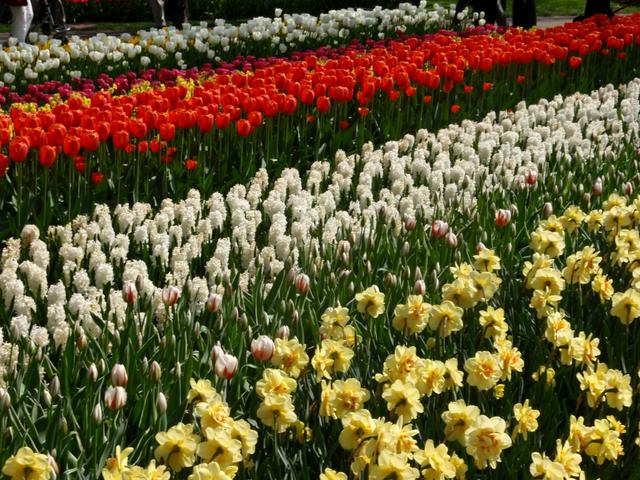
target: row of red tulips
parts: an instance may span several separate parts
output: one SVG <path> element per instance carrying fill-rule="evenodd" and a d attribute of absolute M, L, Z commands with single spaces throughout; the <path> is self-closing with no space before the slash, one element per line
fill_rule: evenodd
<path fill-rule="evenodd" d="M 119 96 L 103 91 L 90 98 L 76 96 L 54 107 L 31 111 L 13 108 L 9 115 L 0 115 L 0 172 L 5 179 L 0 184 L 0 207 L 7 220 L 17 214 L 16 228 L 37 212 L 43 222 L 78 213 L 96 201 L 148 200 L 181 194 L 194 185 L 206 192 L 242 181 L 262 165 L 275 172 L 288 165 L 301 166 L 338 148 L 357 149 L 364 140 L 396 138 L 406 129 L 434 127 L 455 117 L 472 116 L 523 98 L 532 99 L 561 92 L 563 88 L 589 88 L 603 81 L 620 81 L 633 75 L 639 63 L 640 14 L 610 19 L 600 18 L 550 29 L 529 31 L 511 30 L 500 36 L 474 36 L 462 38 L 436 34 L 432 39 L 408 38 L 369 50 L 349 49 L 335 59 L 323 60 L 311 55 L 299 61 L 285 61 L 246 73 L 240 71 L 215 75 L 203 81 L 177 79 L 177 84 Z M 520 92 L 509 100 L 508 94 L 519 88 Z"/>

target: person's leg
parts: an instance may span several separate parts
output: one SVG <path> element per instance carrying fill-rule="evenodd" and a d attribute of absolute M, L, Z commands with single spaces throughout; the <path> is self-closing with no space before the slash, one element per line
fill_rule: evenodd
<path fill-rule="evenodd" d="M 594 15 L 599 14 L 605 14 L 609 16 L 613 16 L 613 12 L 611 8 L 611 0 L 587 0 L 585 6 L 584 19 Z"/>
<path fill-rule="evenodd" d="M 30 0 L 28 0 L 26 6 L 22 6 L 16 7 L 12 6 L 10 7 L 12 15 L 11 32 L 11 36 L 17 38 L 19 42 L 26 42 L 26 37 L 33 19 L 33 9 Z"/>
<path fill-rule="evenodd" d="M 158 29 L 166 26 L 165 10 L 166 6 L 165 5 L 165 0 L 149 0 L 149 4 L 151 8 L 154 20 L 155 25 Z"/>
<path fill-rule="evenodd" d="M 165 10 L 166 20 L 171 23 L 178 28 L 181 28 L 183 23 L 187 21 L 187 0 L 165 0 Z"/>
<path fill-rule="evenodd" d="M 28 33 L 32 23 L 34 17 L 34 13 L 32 4 L 32 0 L 27 0 L 27 4 L 24 8 L 26 9 L 25 19 L 26 25 L 26 31 L 25 36 L 26 38 L 26 33 Z"/>
<path fill-rule="evenodd" d="M 525 29 L 529 29 L 536 25 L 537 21 L 535 6 L 535 0 L 513 0 L 513 27 L 521 27 Z"/>
<path fill-rule="evenodd" d="M 53 20 L 56 27 L 59 28 L 61 27 L 64 28 L 66 27 L 66 16 L 62 0 L 49 0 L 52 12 Z"/>

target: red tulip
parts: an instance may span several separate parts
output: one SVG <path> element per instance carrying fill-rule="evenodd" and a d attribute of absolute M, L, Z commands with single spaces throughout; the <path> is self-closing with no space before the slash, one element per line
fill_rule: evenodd
<path fill-rule="evenodd" d="M 104 177 L 104 176 L 101 172 L 95 171 L 91 173 L 91 181 L 94 185 L 98 185 L 103 181 Z"/>
<path fill-rule="evenodd" d="M 30 146 L 29 141 L 26 137 L 16 136 L 12 140 L 9 146 L 9 153 L 12 160 L 17 163 L 21 163 L 25 161 L 28 155 Z"/>
<path fill-rule="evenodd" d="M 215 117 L 216 127 L 219 129 L 225 129 L 229 126 L 231 119 L 230 120 L 230 115 L 227 113 L 220 113 Z"/>
<path fill-rule="evenodd" d="M 80 138 L 81 146 L 86 150 L 92 152 L 98 149 L 100 144 L 100 140 L 97 132 L 93 131 L 84 131 Z"/>
<path fill-rule="evenodd" d="M 71 157 L 77 156 L 80 150 L 81 146 L 80 138 L 76 136 L 68 135 L 63 139 L 63 152 L 67 155 Z"/>
<path fill-rule="evenodd" d="M 81 156 L 77 156 L 75 157 L 74 158 L 74 168 L 77 172 L 82 173 L 86 170 L 85 158 Z"/>
<path fill-rule="evenodd" d="M 45 145 L 40 147 L 39 154 L 39 161 L 42 166 L 46 168 L 50 167 L 55 163 L 56 153 L 56 147 L 49 145 Z"/>
<path fill-rule="evenodd" d="M 317 110 L 321 113 L 325 113 L 326 112 L 330 109 L 331 103 L 328 97 L 324 96 L 321 96 L 317 98 L 316 102 L 316 106 Z"/>
<path fill-rule="evenodd" d="M 121 131 L 115 132 L 112 137 L 113 144 L 116 149 L 123 150 L 129 145 L 129 132 L 122 130 Z"/>
<path fill-rule="evenodd" d="M 456 104 L 453 104 L 451 107 L 451 112 L 455 114 L 459 112 L 461 108 L 460 105 Z"/>
<path fill-rule="evenodd" d="M 207 133 L 213 129 L 215 119 L 213 114 L 207 114 L 205 115 L 200 115 L 198 118 L 198 126 L 199 130 L 203 133 Z"/>
<path fill-rule="evenodd" d="M 572 69 L 576 69 L 580 66 L 582 62 L 582 58 L 581 57 L 573 56 L 569 58 L 569 65 Z"/>
<path fill-rule="evenodd" d="M 175 136 L 176 130 L 176 128 L 174 124 L 170 123 L 165 123 L 160 126 L 159 130 L 161 139 L 168 142 L 173 140 Z"/>
<path fill-rule="evenodd" d="M 107 140 L 108 139 L 111 132 L 110 123 L 109 123 L 105 121 L 100 121 L 95 123 L 95 130 L 97 133 L 100 141 L 103 142 Z"/>
<path fill-rule="evenodd" d="M 147 136 L 147 127 L 143 121 L 137 120 L 132 120 L 130 124 L 131 131 L 133 135 L 136 139 L 141 139 Z"/>
<path fill-rule="evenodd" d="M 245 119 L 241 119 L 236 122 L 236 130 L 239 136 L 246 137 L 251 133 L 252 128 L 250 122 Z"/>
<path fill-rule="evenodd" d="M 53 124 L 49 129 L 47 133 L 47 144 L 55 146 L 62 146 L 67 133 L 67 129 L 63 125 L 59 124 Z"/>
<path fill-rule="evenodd" d="M 256 111 L 250 111 L 248 115 L 248 120 L 252 127 L 254 128 L 260 125 L 262 121 L 262 115 L 260 112 Z"/>
<path fill-rule="evenodd" d="M 194 159 L 189 159 L 185 161 L 185 166 L 187 170 L 192 171 L 196 169 L 198 165 L 198 161 Z"/>

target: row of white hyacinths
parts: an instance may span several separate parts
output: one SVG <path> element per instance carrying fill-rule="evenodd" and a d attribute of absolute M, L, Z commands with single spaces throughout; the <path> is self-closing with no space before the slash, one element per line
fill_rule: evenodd
<path fill-rule="evenodd" d="M 1 83 L 11 85 L 35 80 L 64 79 L 70 77 L 88 77 L 101 72 L 121 73 L 141 68 L 178 67 L 197 66 L 196 62 L 231 59 L 237 55 L 276 56 L 294 51 L 325 46 L 343 45 L 352 39 L 363 38 L 384 38 L 398 30 L 421 33 L 450 27 L 455 15 L 454 7 L 428 6 L 424 0 L 417 6 L 402 2 L 396 9 L 384 9 L 377 7 L 372 10 L 350 8 L 330 11 L 317 17 L 309 14 L 287 14 L 277 11 L 274 18 L 257 17 L 237 25 L 218 18 L 211 27 L 205 21 L 197 25 L 184 24 L 182 29 L 169 28 L 140 31 L 134 35 L 126 34 L 119 36 L 100 34 L 85 40 L 73 35 L 68 44 L 33 32 L 29 36 L 30 44 L 16 44 L 15 39 L 9 39 L 9 47 L 0 52 Z M 466 11 L 458 16 L 461 28 L 469 25 Z"/>
<path fill-rule="evenodd" d="M 433 134 L 423 130 L 377 149 L 367 144 L 359 156 L 337 152 L 334 163 L 313 163 L 304 181 L 296 169 L 287 169 L 272 184 L 262 170 L 246 185 L 235 185 L 225 196 L 217 192 L 204 201 L 194 189 L 184 201 L 164 200 L 156 212 L 148 204 L 120 205 L 112 211 L 99 204 L 90 217 L 80 216 L 67 225 L 51 226 L 44 237 L 35 226 L 26 226 L 20 238 L 8 239 L 0 258 L 0 316 L 11 331 L 0 332 L 0 378 L 17 363 L 18 353 L 12 342 L 28 336 L 36 348 L 64 346 L 71 335 L 98 337 L 103 331 L 94 318 L 98 317 L 112 333 L 124 325 L 129 296 L 145 297 L 160 329 L 170 310 L 164 307 L 182 295 L 192 316 L 219 308 L 231 279 L 242 290 L 256 288 L 253 281 L 258 271 L 266 294 L 281 271 L 297 280 L 296 266 L 311 255 L 312 262 L 328 249 L 348 256 L 351 245 L 377 228 L 381 218 L 395 235 L 417 227 L 434 230 L 429 235 L 443 236 L 449 246 L 457 245 L 456 230 L 466 220 L 494 215 L 499 224 L 516 211 L 504 210 L 544 182 L 552 196 L 557 190 L 556 178 L 565 178 L 569 172 L 593 172 L 592 181 L 601 186 L 601 175 L 622 185 L 624 172 L 610 172 L 604 163 L 640 146 L 638 119 L 640 108 L 640 78 L 618 88 L 608 86 L 592 93 L 544 100 L 530 107 L 520 103 L 514 111 L 490 114 L 480 122 L 464 121 Z M 46 320 L 35 315 L 36 310 L 46 312 Z M 628 169 L 638 171 L 633 160 Z M 572 185 L 573 194 L 583 186 Z"/>

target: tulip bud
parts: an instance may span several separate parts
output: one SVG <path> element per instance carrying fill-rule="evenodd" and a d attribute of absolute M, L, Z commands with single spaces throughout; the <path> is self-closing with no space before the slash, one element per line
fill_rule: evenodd
<path fill-rule="evenodd" d="M 509 223 L 511 219 L 511 211 L 506 209 L 498 209 L 496 212 L 495 220 L 496 224 L 500 227 L 504 227 L 509 224 Z"/>
<path fill-rule="evenodd" d="M 602 180 L 599 176 L 594 183 L 592 187 L 592 193 L 594 196 L 598 196 L 602 194 L 603 190 L 603 184 Z"/>
<path fill-rule="evenodd" d="M 335 284 L 337 280 L 335 273 L 332 271 L 329 276 L 330 282 L 331 284 Z"/>
<path fill-rule="evenodd" d="M 388 272 L 385 276 L 385 284 L 388 289 L 389 289 L 393 288 L 396 284 L 397 282 L 396 277 L 392 272 Z"/>
<path fill-rule="evenodd" d="M 102 358 L 101 358 L 98 363 L 97 365 L 99 373 L 101 374 L 105 372 L 106 368 L 106 364 L 104 359 Z"/>
<path fill-rule="evenodd" d="M 149 364 L 148 359 L 145 355 L 141 361 L 142 369 L 143 371 L 147 371 L 149 368 Z"/>
<path fill-rule="evenodd" d="M 288 278 L 290 283 L 293 284 L 296 282 L 297 275 L 297 271 L 293 266 L 288 272 Z"/>
<path fill-rule="evenodd" d="M 102 421 L 103 416 L 102 411 L 100 404 L 96 404 L 96 405 L 93 410 L 91 415 L 92 419 L 96 424 L 100 424 Z"/>
<path fill-rule="evenodd" d="M 109 386 L 106 391 L 104 398 L 105 404 L 109 409 L 114 410 L 123 408 L 126 404 L 127 398 L 127 393 L 124 387 L 120 386 L 112 387 L 114 386 Z"/>
<path fill-rule="evenodd" d="M 301 294 L 305 294 L 309 291 L 310 287 L 310 283 L 309 276 L 303 273 L 300 273 L 296 278 L 295 284 L 297 293 Z"/>
<path fill-rule="evenodd" d="M 128 378 L 125 366 L 121 364 L 117 364 L 112 368 L 110 377 L 113 384 L 115 386 L 125 387 L 127 383 Z"/>
<path fill-rule="evenodd" d="M 161 375 L 161 368 L 157 361 L 154 360 L 149 368 L 149 374 L 152 380 L 156 382 L 160 381 Z"/>
<path fill-rule="evenodd" d="M 349 296 L 353 296 L 353 295 L 355 291 L 355 286 L 353 282 L 350 282 L 347 288 L 347 292 Z"/>
<path fill-rule="evenodd" d="M 228 354 L 224 353 L 217 357 L 215 362 L 214 369 L 215 373 L 218 377 L 223 378 L 229 380 L 236 374 L 238 367 L 238 360 L 235 356 Z"/>
<path fill-rule="evenodd" d="M 414 289 L 415 294 L 420 295 L 424 295 L 426 292 L 426 285 L 424 281 L 425 280 L 420 279 L 415 282 Z"/>
<path fill-rule="evenodd" d="M 486 248 L 485 244 L 481 241 L 480 240 L 476 246 L 476 252 L 479 253 Z"/>
<path fill-rule="evenodd" d="M 127 283 L 123 286 L 122 291 L 122 295 L 125 302 L 129 304 L 133 304 L 135 301 L 137 296 L 137 292 L 136 287 L 133 283 Z"/>
<path fill-rule="evenodd" d="M 531 186 L 536 184 L 538 176 L 538 174 L 536 170 L 529 169 L 525 174 L 525 180 L 527 184 Z"/>
<path fill-rule="evenodd" d="M 68 423 L 65 417 L 63 416 L 61 416 L 58 422 L 58 426 L 59 430 L 62 434 L 66 434 L 68 431 Z"/>
<path fill-rule="evenodd" d="M 449 228 L 448 223 L 445 222 L 441 220 L 436 220 L 432 223 L 431 228 L 432 236 L 435 238 L 440 238 L 444 236 L 447 232 Z"/>
<path fill-rule="evenodd" d="M 343 264 L 346 266 L 348 265 L 350 260 L 348 252 L 343 252 L 341 255 L 341 259 Z"/>
<path fill-rule="evenodd" d="M 84 333 L 80 333 L 76 340 L 76 346 L 78 350 L 83 351 L 87 348 L 88 344 L 88 341 L 86 336 Z"/>
<path fill-rule="evenodd" d="M 271 359 L 274 353 L 275 349 L 275 345 L 272 339 L 266 335 L 262 335 L 252 341 L 250 346 L 252 355 L 256 360 L 261 361 L 267 361 Z"/>
<path fill-rule="evenodd" d="M 60 382 L 58 376 L 54 376 L 50 384 L 49 389 L 50 392 L 53 397 L 56 397 L 60 395 L 60 388 L 61 390 Z"/>
<path fill-rule="evenodd" d="M 417 223 L 415 217 L 411 216 L 409 217 L 405 217 L 404 222 L 404 227 L 406 231 L 411 231 L 415 230 Z"/>
<path fill-rule="evenodd" d="M 156 407 L 158 411 L 160 414 L 164 414 L 166 412 L 167 408 L 167 400 L 165 396 L 161 391 L 158 395 L 156 403 Z"/>
<path fill-rule="evenodd" d="M 289 327 L 285 325 L 283 325 L 278 329 L 276 337 L 284 340 L 288 339 L 290 332 Z"/>
<path fill-rule="evenodd" d="M 211 293 L 213 294 L 210 294 L 206 303 L 206 307 L 208 311 L 214 313 L 218 311 L 221 305 L 223 299 L 222 295 L 215 293 Z"/>
<path fill-rule="evenodd" d="M 623 189 L 626 196 L 631 196 L 633 193 L 633 186 L 631 182 L 628 181 L 624 184 Z"/>
<path fill-rule="evenodd" d="M 282 315 L 286 312 L 287 308 L 286 302 L 283 300 L 281 300 L 278 306 L 278 312 L 281 316 Z"/>
<path fill-rule="evenodd" d="M 50 390 L 44 389 L 42 395 L 42 400 L 45 406 L 50 407 L 52 403 L 52 397 L 49 391 Z"/>
<path fill-rule="evenodd" d="M 248 318 L 246 314 L 247 313 L 242 313 L 242 314 L 240 317 L 240 322 L 239 320 L 240 326 L 244 329 L 246 329 L 248 325 Z"/>
<path fill-rule="evenodd" d="M 1 387 L 0 388 L 0 411 L 8 410 L 11 406 L 11 397 L 7 390 Z"/>
<path fill-rule="evenodd" d="M 438 274 L 436 270 L 433 270 L 431 273 L 431 282 L 433 285 L 435 291 L 439 290 L 439 281 Z"/>
<path fill-rule="evenodd" d="M 53 479 L 54 480 L 56 479 L 59 474 L 59 467 L 54 457 L 50 455 L 48 455 L 48 460 L 49 468 L 50 468 Z"/>
<path fill-rule="evenodd" d="M 582 198 L 583 203 L 586 207 L 587 206 L 590 204 L 591 200 L 591 195 L 587 192 L 585 192 Z"/>
<path fill-rule="evenodd" d="M 212 347 L 211 356 L 212 367 L 215 365 L 217 358 L 224 354 L 224 351 L 220 345 L 219 341 L 217 344 Z"/>
<path fill-rule="evenodd" d="M 402 255 L 405 256 L 409 254 L 411 248 L 409 242 L 405 241 L 403 244 L 402 249 Z"/>
<path fill-rule="evenodd" d="M 236 321 L 237 321 L 240 315 L 237 307 L 233 307 L 232 311 L 231 312 L 231 320 L 235 322 Z"/>
<path fill-rule="evenodd" d="M 296 326 L 299 321 L 299 315 L 298 311 L 294 309 L 291 316 L 291 323 Z"/>
<path fill-rule="evenodd" d="M 370 261 L 368 260 L 366 260 L 364 264 L 364 269 L 367 274 L 371 274 L 372 270 L 372 266 Z"/>
<path fill-rule="evenodd" d="M 182 374 L 182 369 L 181 364 L 180 362 L 176 362 L 176 365 L 174 369 L 174 373 L 177 378 L 181 378 Z"/>
<path fill-rule="evenodd" d="M 551 203 L 549 202 L 545 202 L 545 203 L 543 206 L 543 214 L 544 218 L 549 218 L 553 213 L 553 207 Z"/>
<path fill-rule="evenodd" d="M 446 235 L 445 239 L 448 246 L 452 248 L 453 248 L 457 247 L 458 243 L 458 239 L 456 235 L 451 231 L 449 231 Z"/>
<path fill-rule="evenodd" d="M 162 292 L 162 301 L 165 306 L 170 307 L 176 303 L 180 297 L 180 290 L 175 286 L 169 286 L 164 288 Z"/>

